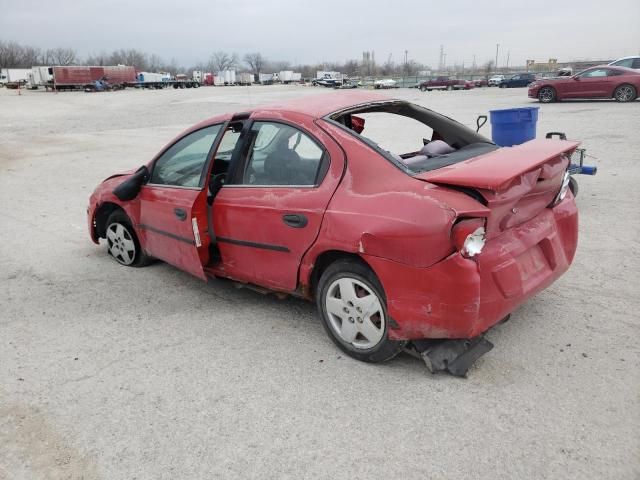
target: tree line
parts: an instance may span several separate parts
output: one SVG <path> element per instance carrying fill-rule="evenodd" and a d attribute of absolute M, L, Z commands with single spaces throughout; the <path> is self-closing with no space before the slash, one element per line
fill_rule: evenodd
<path fill-rule="evenodd" d="M 99 66 L 120 64 L 134 66 L 138 71 L 167 72 L 173 74 L 190 72 L 194 70 L 213 72 L 230 69 L 249 72 L 255 74 L 277 72 L 284 70 L 292 70 L 301 73 L 304 78 L 315 77 L 317 70 L 336 71 L 352 76 L 413 76 L 432 69 L 428 66 L 412 60 L 404 62 L 394 62 L 390 55 L 385 63 L 377 64 L 372 61 L 365 62 L 352 59 L 342 62 L 328 62 L 313 64 L 293 64 L 287 61 L 267 59 L 261 52 L 246 53 L 242 57 L 237 53 L 222 51 L 213 52 L 208 59 L 186 68 L 173 58 L 168 62 L 156 54 L 149 54 L 137 49 L 121 49 L 89 55 L 83 58 L 73 48 L 59 48 L 43 49 L 10 41 L 0 41 L 0 68 L 29 68 L 36 65 L 95 65 Z"/>

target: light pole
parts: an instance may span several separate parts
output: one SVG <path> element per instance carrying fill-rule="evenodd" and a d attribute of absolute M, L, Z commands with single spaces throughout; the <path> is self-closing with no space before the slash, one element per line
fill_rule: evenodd
<path fill-rule="evenodd" d="M 498 42 L 496 45 L 496 51 L 495 64 L 495 68 L 497 74 L 498 68 L 498 56 L 499 48 L 500 44 Z"/>

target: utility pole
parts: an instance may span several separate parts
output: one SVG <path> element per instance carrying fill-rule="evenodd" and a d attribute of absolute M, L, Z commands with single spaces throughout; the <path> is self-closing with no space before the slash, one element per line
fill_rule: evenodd
<path fill-rule="evenodd" d="M 408 74 L 408 50 L 405 50 L 404 66 L 405 74 Z"/>
<path fill-rule="evenodd" d="M 445 54 L 444 53 L 444 48 L 442 44 L 440 47 L 439 71 L 442 71 L 444 67 L 444 58 Z"/>
<path fill-rule="evenodd" d="M 510 52 L 509 50 L 507 54 L 506 66 L 507 70 L 509 68 Z"/>
<path fill-rule="evenodd" d="M 496 73 L 498 70 L 498 58 L 499 48 L 500 44 L 498 42 L 496 45 L 496 52 L 495 63 L 495 67 Z"/>

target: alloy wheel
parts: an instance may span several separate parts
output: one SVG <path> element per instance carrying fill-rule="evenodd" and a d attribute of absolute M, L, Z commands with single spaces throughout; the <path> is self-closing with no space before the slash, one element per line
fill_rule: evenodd
<path fill-rule="evenodd" d="M 627 85 L 624 85 L 617 88 L 615 92 L 615 99 L 621 102 L 626 102 L 631 101 L 634 97 L 635 92 L 631 86 Z"/>
<path fill-rule="evenodd" d="M 539 94 L 539 98 L 541 102 L 545 103 L 549 103 L 553 101 L 555 97 L 554 90 L 549 87 L 545 87 L 540 90 Z"/>

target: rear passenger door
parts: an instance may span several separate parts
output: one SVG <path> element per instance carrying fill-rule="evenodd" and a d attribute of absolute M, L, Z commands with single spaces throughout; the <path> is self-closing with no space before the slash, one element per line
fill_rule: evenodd
<path fill-rule="evenodd" d="M 253 122 L 243 142 L 241 157 L 234 172 L 215 197 L 213 208 L 213 223 L 221 259 L 218 269 L 227 277 L 279 290 L 292 291 L 296 289 L 301 259 L 317 238 L 326 208 L 340 180 L 344 166 L 344 156 L 335 141 L 308 119 L 295 125 L 275 120 L 261 119 Z"/>

